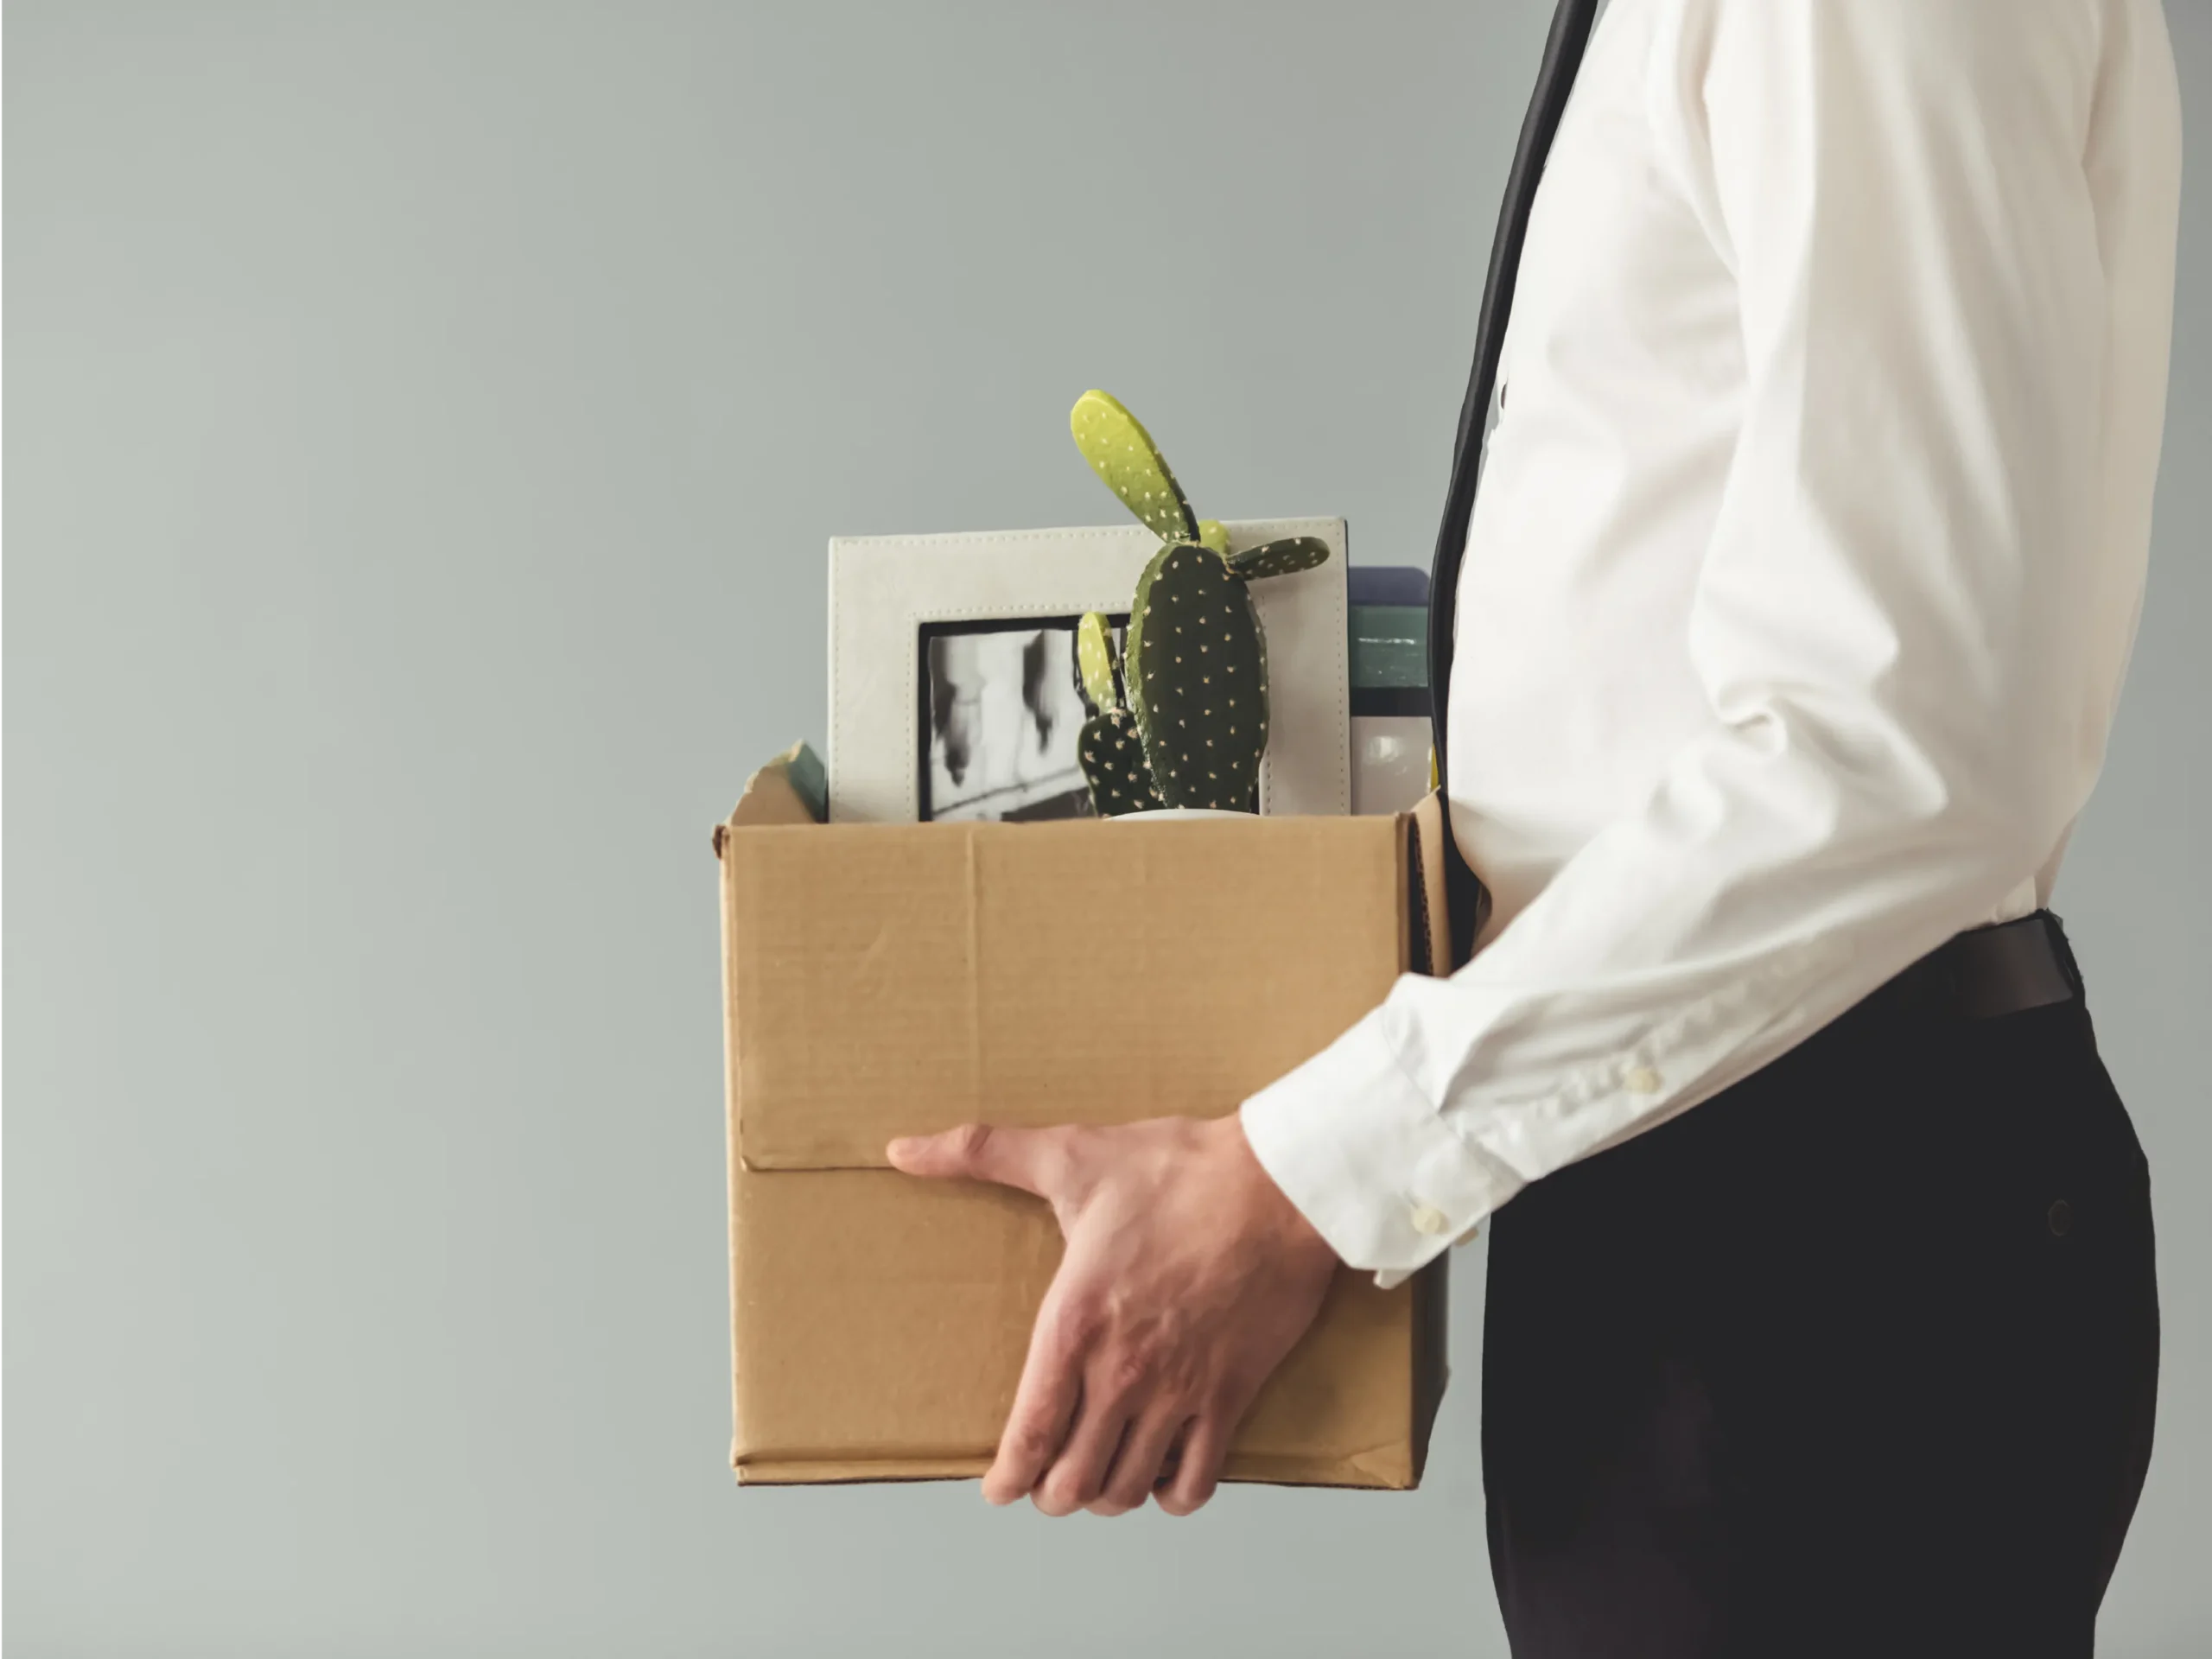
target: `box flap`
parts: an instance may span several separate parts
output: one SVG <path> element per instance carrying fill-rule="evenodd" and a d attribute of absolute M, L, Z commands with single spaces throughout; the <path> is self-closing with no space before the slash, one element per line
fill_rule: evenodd
<path fill-rule="evenodd" d="M 1406 820 L 1323 817 L 1118 823 L 836 825 L 791 830 L 788 817 L 747 817 L 741 803 L 722 848 L 732 1084 L 741 1160 L 748 1169 L 880 1167 L 887 1139 L 975 1121 L 1020 1125 L 1123 1122 L 1164 1115 L 1218 1116 L 1311 1056 L 1378 1004 L 1408 962 Z"/>
<path fill-rule="evenodd" d="M 729 831 L 741 826 L 810 824 L 821 821 L 822 765 L 803 741 L 750 774 L 738 803 L 727 820 L 714 831 L 713 848 L 718 857 L 723 852 Z"/>
<path fill-rule="evenodd" d="M 1451 961 L 1452 944 L 1446 880 L 1447 866 L 1445 837 L 1452 833 L 1442 791 L 1433 789 L 1414 808 L 1410 817 L 1411 861 L 1414 876 L 1410 900 L 1415 910 L 1413 952 L 1416 971 L 1446 976 L 1459 965 Z"/>

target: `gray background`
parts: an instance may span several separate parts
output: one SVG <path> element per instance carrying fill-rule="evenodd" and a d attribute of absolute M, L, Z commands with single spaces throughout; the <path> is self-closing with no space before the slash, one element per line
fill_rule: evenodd
<path fill-rule="evenodd" d="M 714 872 L 705 836 L 755 761 L 823 726 L 823 544 L 828 535 L 1112 521 L 1064 425 L 1075 394 L 1102 381 L 1144 413 L 1211 513 L 1347 515 L 1364 560 L 1426 563 L 1494 211 L 1548 0 L 1414 6 L 15 3 L 6 12 L 7 770 L 6 1632 L 10 1656 L 1502 1653 L 1484 1559 L 1475 1449 L 1479 1271 L 1459 1280 L 1452 1393 L 1425 1491 L 1412 1497 L 1231 1491 L 1199 1519 L 1065 1522 L 985 1509 L 970 1486 L 738 1492 L 729 1477 Z M 2105 1618 L 2107 1652 L 2180 1656 L 2212 1647 L 2212 1212 L 2206 1208 L 2207 797 L 2212 500 L 2212 118 L 2196 122 L 2153 594 L 2109 769 L 2059 894 L 2088 964 L 2108 1054 L 2160 1174 L 2167 1348 L 2160 1454 Z M 2212 10 L 2170 8 L 2189 96 L 2212 96 Z"/>

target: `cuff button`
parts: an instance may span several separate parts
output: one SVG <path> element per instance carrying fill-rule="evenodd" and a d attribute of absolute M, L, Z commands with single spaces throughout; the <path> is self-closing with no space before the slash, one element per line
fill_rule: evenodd
<path fill-rule="evenodd" d="M 1640 1065 L 1631 1069 L 1626 1073 L 1624 1080 L 1627 1088 L 1636 1093 L 1647 1095 L 1658 1093 L 1662 1085 L 1662 1080 L 1658 1073 L 1650 1067 Z"/>
<path fill-rule="evenodd" d="M 1414 1230 L 1426 1236 L 1439 1236 L 1447 1231 L 1450 1225 L 1448 1219 L 1442 1212 L 1431 1206 L 1419 1205 L 1412 1211 L 1409 1219 Z"/>

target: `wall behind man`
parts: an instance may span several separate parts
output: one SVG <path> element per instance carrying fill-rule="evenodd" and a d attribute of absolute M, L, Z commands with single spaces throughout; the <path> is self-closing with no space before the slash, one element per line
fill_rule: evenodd
<path fill-rule="evenodd" d="M 823 541 L 831 534 L 1110 521 L 1064 429 L 1073 396 L 1103 382 L 1147 415 L 1210 512 L 1347 515 L 1362 560 L 1427 561 L 1493 213 L 1549 9 L 1539 0 L 1343 5 L 276 3 L 17 0 L 6 34 L 7 757 L 6 1627 L 10 1655 L 557 1655 L 1503 1652 L 1484 1565 L 1476 1440 L 1480 1249 L 1459 1258 L 1452 1395 L 1419 1496 L 1229 1491 L 1198 1520 L 1046 1522 L 957 1486 L 737 1492 L 728 1478 L 715 923 L 706 830 L 762 756 L 823 726 Z M 2206 726 L 2212 499 L 2212 139 L 2196 129 L 2153 597 L 2111 766 L 2059 895 L 2087 958 L 2107 1048 L 2159 1172 L 2168 1341 L 2161 1456 L 2107 1611 L 2107 1651 L 2174 1656 L 2212 1645 L 2212 1596 L 2190 1545 L 2211 1530 L 2212 1213 L 2205 1205 Z M 2212 94 L 2212 11 L 2171 9 L 2190 96 Z"/>

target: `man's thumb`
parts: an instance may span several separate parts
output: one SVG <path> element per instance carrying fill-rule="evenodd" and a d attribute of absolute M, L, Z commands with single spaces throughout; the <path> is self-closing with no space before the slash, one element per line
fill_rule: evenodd
<path fill-rule="evenodd" d="M 906 1173 L 932 1178 L 960 1178 L 988 1180 L 1047 1197 L 1046 1151 L 1055 1131 L 998 1128 L 980 1124 L 968 1124 L 933 1135 L 895 1139 L 886 1148 L 892 1166 Z"/>

